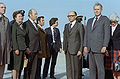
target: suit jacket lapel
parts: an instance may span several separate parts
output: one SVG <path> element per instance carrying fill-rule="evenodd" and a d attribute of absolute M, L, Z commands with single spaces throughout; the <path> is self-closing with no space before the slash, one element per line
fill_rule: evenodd
<path fill-rule="evenodd" d="M 49 32 L 51 36 L 52 41 L 53 41 L 52 32 L 51 27 L 49 27 Z"/>
<path fill-rule="evenodd" d="M 92 25 L 94 18 L 92 18 L 89 23 L 88 25 L 91 26 L 89 28 L 92 33 Z"/>
<path fill-rule="evenodd" d="M 70 32 L 68 33 L 72 34 L 75 30 L 76 32 L 77 26 L 77 21 L 73 27 L 72 27 Z"/>
<path fill-rule="evenodd" d="M 117 30 L 119 30 L 119 26 L 117 24 L 117 26 L 113 33 L 113 37 L 117 34 Z"/>
<path fill-rule="evenodd" d="M 112 26 L 110 26 L 110 37 L 112 37 Z"/>

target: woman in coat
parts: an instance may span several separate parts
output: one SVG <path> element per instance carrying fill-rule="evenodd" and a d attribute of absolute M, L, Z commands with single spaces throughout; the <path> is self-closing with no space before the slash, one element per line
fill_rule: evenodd
<path fill-rule="evenodd" d="M 118 24 L 119 18 L 117 15 L 118 14 L 111 14 L 110 17 L 110 25 L 111 23 L 110 30 L 110 39 L 109 44 L 107 49 L 108 49 L 109 56 L 106 56 L 105 61 L 105 69 L 108 70 L 112 70 L 113 71 L 113 75 L 114 79 L 120 79 L 120 72 L 115 72 L 113 69 L 113 62 L 116 61 L 117 61 L 117 57 L 120 56 L 120 25 Z M 119 60 L 120 62 L 120 59 Z"/>
<path fill-rule="evenodd" d="M 13 52 L 13 68 L 12 72 L 13 76 L 13 79 L 19 79 L 19 74 L 20 76 L 19 72 L 22 70 L 23 66 L 24 58 L 24 54 L 26 47 L 25 42 L 25 38 L 26 32 L 22 25 L 22 22 L 24 17 L 24 13 L 20 10 L 19 11 L 15 11 L 13 14 L 13 17 L 15 21 L 13 25 L 12 26 L 12 38 Z"/>

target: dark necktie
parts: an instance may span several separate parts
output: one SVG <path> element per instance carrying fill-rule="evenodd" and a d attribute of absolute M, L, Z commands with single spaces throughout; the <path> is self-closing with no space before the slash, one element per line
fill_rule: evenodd
<path fill-rule="evenodd" d="M 69 31 L 71 31 L 72 27 L 71 29 L 72 24 L 70 22 L 69 27 Z"/>
<path fill-rule="evenodd" d="M 96 18 L 92 28 L 92 31 L 95 27 L 95 23 L 96 24 L 98 18 Z"/>
<path fill-rule="evenodd" d="M 56 30 L 57 29 L 53 28 L 54 37 L 54 41 L 56 41 L 57 33 L 56 34 Z"/>

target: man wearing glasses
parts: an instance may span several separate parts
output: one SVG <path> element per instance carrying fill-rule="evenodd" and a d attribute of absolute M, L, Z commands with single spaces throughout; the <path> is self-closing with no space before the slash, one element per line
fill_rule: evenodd
<path fill-rule="evenodd" d="M 82 24 L 81 24 L 76 21 L 77 15 L 78 14 L 74 11 L 72 11 L 68 13 L 68 16 L 67 16 L 70 22 L 67 24 L 65 26 L 63 34 L 64 34 L 63 47 L 64 53 L 65 51 L 66 61 L 66 65 L 67 79 L 82 79 L 82 63 L 81 58 L 83 46 L 83 31 Z"/>

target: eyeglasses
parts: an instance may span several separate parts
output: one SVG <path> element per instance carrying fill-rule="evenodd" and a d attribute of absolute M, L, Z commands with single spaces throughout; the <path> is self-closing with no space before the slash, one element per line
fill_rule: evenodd
<path fill-rule="evenodd" d="M 6 10 L 6 7 L 2 7 L 4 6 L 0 7 L 1 8 L 5 8 Z"/>
<path fill-rule="evenodd" d="M 70 18 L 68 17 L 73 17 L 77 15 L 69 15 L 66 17 Z"/>

